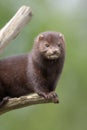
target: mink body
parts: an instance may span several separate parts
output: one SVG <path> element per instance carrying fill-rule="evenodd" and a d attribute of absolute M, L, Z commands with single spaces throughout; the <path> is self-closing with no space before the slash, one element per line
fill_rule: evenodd
<path fill-rule="evenodd" d="M 40 34 L 36 37 L 32 51 L 28 54 L 26 54 L 15 56 L 9 57 L 5 59 L 1 59 L 0 62 L 0 105 L 3 105 L 8 99 L 8 97 L 20 97 L 20 96 L 32 93 L 36 93 L 42 96 L 47 99 L 51 97 L 56 97 L 57 95 L 55 92 L 56 85 L 61 74 L 64 62 L 65 56 L 65 44 L 64 39 L 62 34 L 57 32 L 45 32 Z"/>

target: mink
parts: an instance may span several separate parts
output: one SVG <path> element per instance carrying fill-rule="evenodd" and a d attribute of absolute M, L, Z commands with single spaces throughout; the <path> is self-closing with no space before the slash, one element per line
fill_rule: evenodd
<path fill-rule="evenodd" d="M 13 98 L 14 97 L 18 97 L 29 94 L 34 93 L 36 93 L 45 98 L 48 99 L 52 97 L 54 98 L 57 97 L 55 90 L 56 87 L 61 73 L 63 68 L 65 56 L 65 42 L 64 37 L 61 33 L 52 31 L 48 31 L 46 32 L 40 33 L 36 38 L 32 49 L 30 53 L 20 55 L 16 56 L 11 56 L 7 58 L 3 59 L 0 60 L 0 106 L 1 106 L 7 101 L 9 97 Z M 58 101 L 53 101 L 56 102 Z"/>

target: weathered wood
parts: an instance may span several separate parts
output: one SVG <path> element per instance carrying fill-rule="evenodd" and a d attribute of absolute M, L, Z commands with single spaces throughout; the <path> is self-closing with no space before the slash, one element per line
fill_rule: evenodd
<path fill-rule="evenodd" d="M 1 115 L 12 110 L 22 108 L 28 106 L 35 105 L 36 104 L 49 103 L 53 103 L 54 101 L 55 100 L 51 98 L 47 100 L 48 99 L 45 99 L 42 97 L 36 94 L 30 94 L 32 95 L 22 96 L 18 98 L 13 98 L 9 99 L 9 101 L 4 105 L 0 108 L 0 115 Z"/>
<path fill-rule="evenodd" d="M 23 27 L 29 22 L 32 17 L 32 13 L 31 8 L 26 6 L 22 6 L 12 18 L 0 31 L 0 53 L 3 51 L 4 47 L 14 39 L 16 38 L 16 37 L 20 32 Z"/>

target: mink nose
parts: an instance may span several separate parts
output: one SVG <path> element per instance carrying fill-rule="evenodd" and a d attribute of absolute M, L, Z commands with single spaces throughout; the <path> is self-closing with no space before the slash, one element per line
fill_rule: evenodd
<path fill-rule="evenodd" d="M 53 54 L 57 54 L 60 53 L 59 49 L 55 48 L 53 51 Z"/>

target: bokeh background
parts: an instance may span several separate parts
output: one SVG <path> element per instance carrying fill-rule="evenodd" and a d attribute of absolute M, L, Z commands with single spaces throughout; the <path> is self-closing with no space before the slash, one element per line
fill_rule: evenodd
<path fill-rule="evenodd" d="M 0 130 L 55 130 L 87 130 L 87 74 L 87 20 L 87 1 L 85 0 L 18 0 L 0 0 L 0 28 L 2 28 L 10 19 L 22 5 L 26 5 L 31 7 L 33 11 L 33 17 L 30 23 L 25 27 L 17 38 L 13 41 L 8 46 L 4 51 L 0 58 L 3 58 L 11 55 L 29 52 L 31 50 L 33 43 L 34 38 L 41 32 L 49 30 L 52 30 L 61 32 L 64 34 L 66 41 L 66 59 L 64 69 L 60 80 L 56 90 L 59 96 L 60 100 L 60 104 L 57 105 L 53 104 L 49 104 L 39 105 L 28 107 L 21 109 L 9 112 L 5 114 L 0 117 Z"/>

